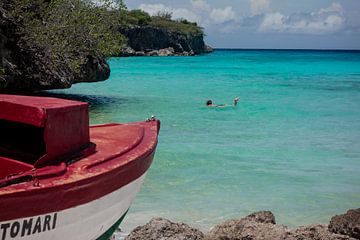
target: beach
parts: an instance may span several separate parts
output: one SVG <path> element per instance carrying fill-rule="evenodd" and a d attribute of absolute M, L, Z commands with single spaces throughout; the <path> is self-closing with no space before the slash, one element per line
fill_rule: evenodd
<path fill-rule="evenodd" d="M 74 85 L 71 89 L 51 92 L 90 102 L 90 120 L 92 124 L 139 121 L 154 115 L 162 122 L 157 153 L 143 186 L 121 227 L 123 231 L 128 233 L 137 226 L 145 224 L 153 217 L 161 217 L 188 223 L 195 227 L 205 231 L 216 224 L 232 218 L 238 218 L 259 210 L 271 210 L 276 216 L 278 223 L 294 227 L 315 223 L 327 223 L 332 216 L 359 206 L 360 200 L 359 172 L 360 146 L 360 53 L 356 51 L 238 51 L 218 50 L 211 54 L 192 57 L 149 57 L 115 58 L 109 59 L 111 74 L 108 82 Z M 240 100 L 236 108 L 206 108 L 205 103 L 210 99 L 219 104 L 231 104 L 234 98 L 239 96 Z"/>

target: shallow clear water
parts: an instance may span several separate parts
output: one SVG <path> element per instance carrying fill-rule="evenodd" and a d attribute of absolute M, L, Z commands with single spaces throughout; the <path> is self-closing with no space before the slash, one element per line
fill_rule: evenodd
<path fill-rule="evenodd" d="M 79 84 L 68 90 L 56 91 L 77 99 L 91 102 L 91 123 L 96 123 L 137 121 L 145 119 L 154 113 L 162 122 L 157 153 L 143 187 L 122 226 L 125 232 L 148 221 L 151 217 L 162 216 L 175 221 L 182 221 L 205 230 L 226 219 L 239 217 L 258 210 L 272 210 L 279 223 L 295 226 L 317 222 L 327 223 L 331 216 L 360 205 L 360 52 L 292 51 L 216 51 L 212 54 L 193 57 L 155 57 L 111 58 L 111 76 L 108 81 L 90 84 Z M 211 99 L 216 103 L 231 103 L 235 96 L 240 96 L 241 100 L 236 108 L 205 108 L 206 100 Z"/>

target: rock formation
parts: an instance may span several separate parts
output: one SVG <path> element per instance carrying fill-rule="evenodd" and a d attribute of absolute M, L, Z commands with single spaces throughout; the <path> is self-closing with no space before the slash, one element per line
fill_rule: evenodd
<path fill-rule="evenodd" d="M 194 35 L 187 35 L 180 32 L 170 31 L 164 28 L 160 28 L 151 26 L 134 26 L 132 27 L 120 28 L 119 31 L 128 38 L 128 44 L 119 55 L 122 56 L 175 56 L 173 55 L 182 56 L 190 56 L 207 52 L 212 52 L 211 48 L 205 45 L 202 34 Z"/>
<path fill-rule="evenodd" d="M 138 240 L 142 239 L 151 240 L 199 240 L 204 238 L 204 234 L 198 230 L 190 227 L 183 223 L 174 223 L 168 220 L 161 218 L 153 218 L 150 222 L 143 226 L 135 228 L 131 233 L 131 234 L 126 237 L 125 240 Z"/>
<path fill-rule="evenodd" d="M 124 240 L 153 240 L 157 239 L 168 240 L 246 240 L 352 240 L 359 239 L 359 209 L 350 211 L 346 214 L 333 217 L 329 226 L 321 225 L 316 225 L 304 226 L 294 229 L 281 225 L 276 224 L 274 215 L 268 211 L 257 212 L 240 219 L 226 221 L 212 228 L 209 233 L 205 234 L 182 223 L 174 223 L 162 218 L 153 219 L 146 225 L 138 227 L 127 236 Z"/>
<path fill-rule="evenodd" d="M 342 234 L 350 236 L 355 238 L 360 239 L 360 208 L 356 209 L 352 209 L 347 211 L 347 213 L 341 215 L 337 215 L 331 218 L 331 220 L 329 226 L 328 226 L 330 231 L 334 233 Z"/>

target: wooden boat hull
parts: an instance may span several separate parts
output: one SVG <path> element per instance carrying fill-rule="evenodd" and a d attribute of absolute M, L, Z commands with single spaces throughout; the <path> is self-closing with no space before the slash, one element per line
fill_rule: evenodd
<path fill-rule="evenodd" d="M 24 218 L 16 219 L 0 223 L 0 239 L 4 240 L 11 239 L 38 240 L 61 240 L 65 239 L 80 240 L 94 240 L 99 238 L 119 220 L 125 215 L 136 195 L 139 191 L 146 174 L 143 174 L 142 176 L 121 188 L 96 200 L 65 210 Z"/>
<path fill-rule="evenodd" d="M 97 146 L 97 152 L 91 156 L 79 160 L 67 166 L 59 165 L 50 170 L 49 177 L 39 178 L 35 175 L 29 181 L 0 188 L 0 240 L 16 239 L 33 240 L 55 240 L 59 239 L 84 240 L 93 240 L 98 239 L 106 233 L 123 218 L 143 183 L 146 173 L 152 162 L 154 156 L 159 128 L 159 121 L 155 121 L 127 124 L 111 124 L 92 127 L 90 132 L 91 139 Z"/>

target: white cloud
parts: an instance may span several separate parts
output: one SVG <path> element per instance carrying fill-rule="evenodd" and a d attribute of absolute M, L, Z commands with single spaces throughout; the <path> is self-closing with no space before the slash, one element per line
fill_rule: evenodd
<path fill-rule="evenodd" d="M 196 10 L 194 11 L 203 12 L 211 12 L 211 8 L 209 4 L 204 0 L 191 0 L 192 9 Z"/>
<path fill-rule="evenodd" d="M 336 2 L 335 2 L 333 3 L 329 6 L 330 7 L 320 9 L 319 12 L 320 14 L 332 12 L 343 13 L 343 8 L 341 4 Z"/>
<path fill-rule="evenodd" d="M 218 9 L 216 8 L 211 11 L 210 17 L 213 21 L 213 22 L 218 24 L 225 23 L 231 21 L 236 20 L 236 15 L 231 6 L 228 6 L 223 9 Z"/>
<path fill-rule="evenodd" d="M 155 15 L 159 12 L 172 12 L 172 18 L 175 19 L 183 18 L 193 22 L 197 22 L 200 26 L 205 27 L 216 25 L 223 25 L 220 29 L 226 31 L 226 29 L 233 29 L 236 25 L 237 18 L 236 14 L 231 6 L 226 6 L 223 8 L 215 8 L 209 5 L 206 0 L 189 0 L 191 5 L 191 9 L 183 8 L 174 8 L 160 3 L 150 4 L 140 4 L 138 8 L 144 11 L 149 13 L 151 15 Z"/>
<path fill-rule="evenodd" d="M 152 15 L 156 15 L 160 12 L 167 12 L 172 13 L 173 20 L 174 19 L 182 19 L 180 18 L 186 19 L 193 22 L 198 22 L 200 19 L 198 15 L 191 11 L 185 8 L 174 8 L 167 6 L 166 5 L 157 3 L 159 4 L 140 4 L 138 8 Z"/>
<path fill-rule="evenodd" d="M 317 34 L 332 33 L 344 27 L 346 19 L 343 15 L 343 9 L 340 3 L 334 3 L 327 8 L 323 8 L 316 12 L 304 13 L 296 13 L 287 16 L 282 14 L 278 12 L 268 13 L 264 14 L 263 20 L 260 25 L 258 29 L 261 32 L 285 32 L 294 33 Z"/>
<path fill-rule="evenodd" d="M 250 10 L 252 15 L 256 15 L 264 13 L 270 11 L 270 0 L 250 0 Z"/>

